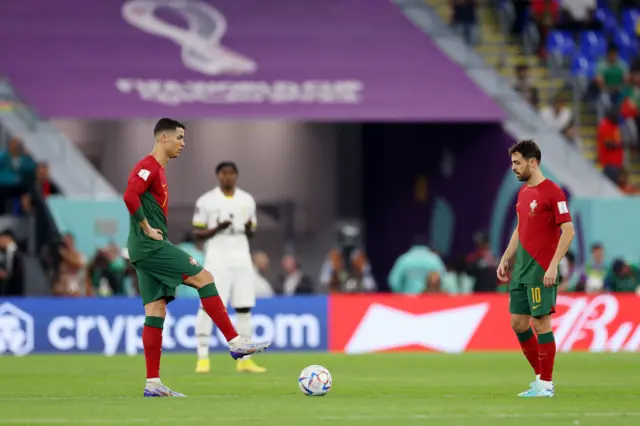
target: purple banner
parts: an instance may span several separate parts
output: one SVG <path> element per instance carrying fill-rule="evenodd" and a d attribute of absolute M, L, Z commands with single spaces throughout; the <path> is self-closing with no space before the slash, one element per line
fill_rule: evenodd
<path fill-rule="evenodd" d="M 417 28 L 388 0 L 195 0 L 189 1 L 149 0 L 112 1 L 62 0 L 52 1 L 23 0 L 4 2 L 0 19 L 0 54 L 3 59 L 0 73 L 7 74 L 24 99 L 46 117 L 103 118 L 139 118 L 171 115 L 187 118 L 226 117 L 355 120 L 498 121 L 504 116 L 495 102 L 487 96 Z"/>

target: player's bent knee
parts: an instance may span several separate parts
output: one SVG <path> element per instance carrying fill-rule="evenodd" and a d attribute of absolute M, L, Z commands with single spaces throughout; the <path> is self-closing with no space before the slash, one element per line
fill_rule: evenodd
<path fill-rule="evenodd" d="M 551 315 L 546 315 L 542 316 L 537 316 L 532 318 L 532 324 L 534 329 L 537 334 L 547 333 L 552 331 L 551 320 Z"/>
<path fill-rule="evenodd" d="M 522 333 L 529 329 L 531 321 L 531 316 L 526 315 L 511 314 L 511 326 L 513 330 L 517 333 Z"/>
<path fill-rule="evenodd" d="M 165 318 L 166 316 L 166 309 L 167 303 L 165 299 L 159 299 L 149 303 L 144 306 L 146 316 Z"/>
<path fill-rule="evenodd" d="M 184 283 L 198 289 L 214 282 L 213 276 L 208 270 L 204 269 L 197 274 L 197 275 L 189 277 L 183 281 Z"/>

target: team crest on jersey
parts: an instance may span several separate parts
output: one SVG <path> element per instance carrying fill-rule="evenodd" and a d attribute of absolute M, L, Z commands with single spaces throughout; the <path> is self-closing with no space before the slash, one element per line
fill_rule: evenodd
<path fill-rule="evenodd" d="M 198 266 L 198 262 L 197 261 L 194 257 L 190 257 L 189 262 L 194 266 Z"/>
<path fill-rule="evenodd" d="M 537 200 L 533 200 L 530 204 L 530 210 L 531 208 L 530 215 L 531 216 L 535 216 L 535 210 L 537 206 Z"/>

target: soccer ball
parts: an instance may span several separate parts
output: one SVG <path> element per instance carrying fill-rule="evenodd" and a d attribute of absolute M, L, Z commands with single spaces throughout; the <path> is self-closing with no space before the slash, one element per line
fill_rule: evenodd
<path fill-rule="evenodd" d="M 307 396 L 324 396 L 332 389 L 332 378 L 330 372 L 325 367 L 318 365 L 311 365 L 302 370 L 299 377 L 298 382 L 300 390 Z"/>

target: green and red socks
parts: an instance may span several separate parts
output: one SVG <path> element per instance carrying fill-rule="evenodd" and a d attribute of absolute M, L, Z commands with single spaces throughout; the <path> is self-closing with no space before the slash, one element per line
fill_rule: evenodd
<path fill-rule="evenodd" d="M 540 381 L 544 384 L 551 385 L 556 352 L 556 345 L 553 332 L 549 331 L 550 332 L 538 334 L 538 354 L 540 369 Z"/>
<path fill-rule="evenodd" d="M 160 362 L 162 349 L 162 335 L 164 322 L 164 318 L 151 316 L 147 316 L 145 319 L 142 335 L 142 339 L 147 373 L 147 380 L 159 381 Z"/>
<path fill-rule="evenodd" d="M 228 342 L 238 337 L 238 333 L 232 323 L 225 306 L 222 300 L 219 296 L 217 289 L 213 282 L 198 289 L 199 296 L 200 296 L 203 309 L 222 333 L 227 341 Z"/>
<path fill-rule="evenodd" d="M 539 345 L 535 335 L 531 327 L 524 332 L 520 333 L 516 333 L 519 342 L 523 353 L 527 359 L 534 371 L 537 377 L 541 374 L 541 371 L 539 359 Z"/>

